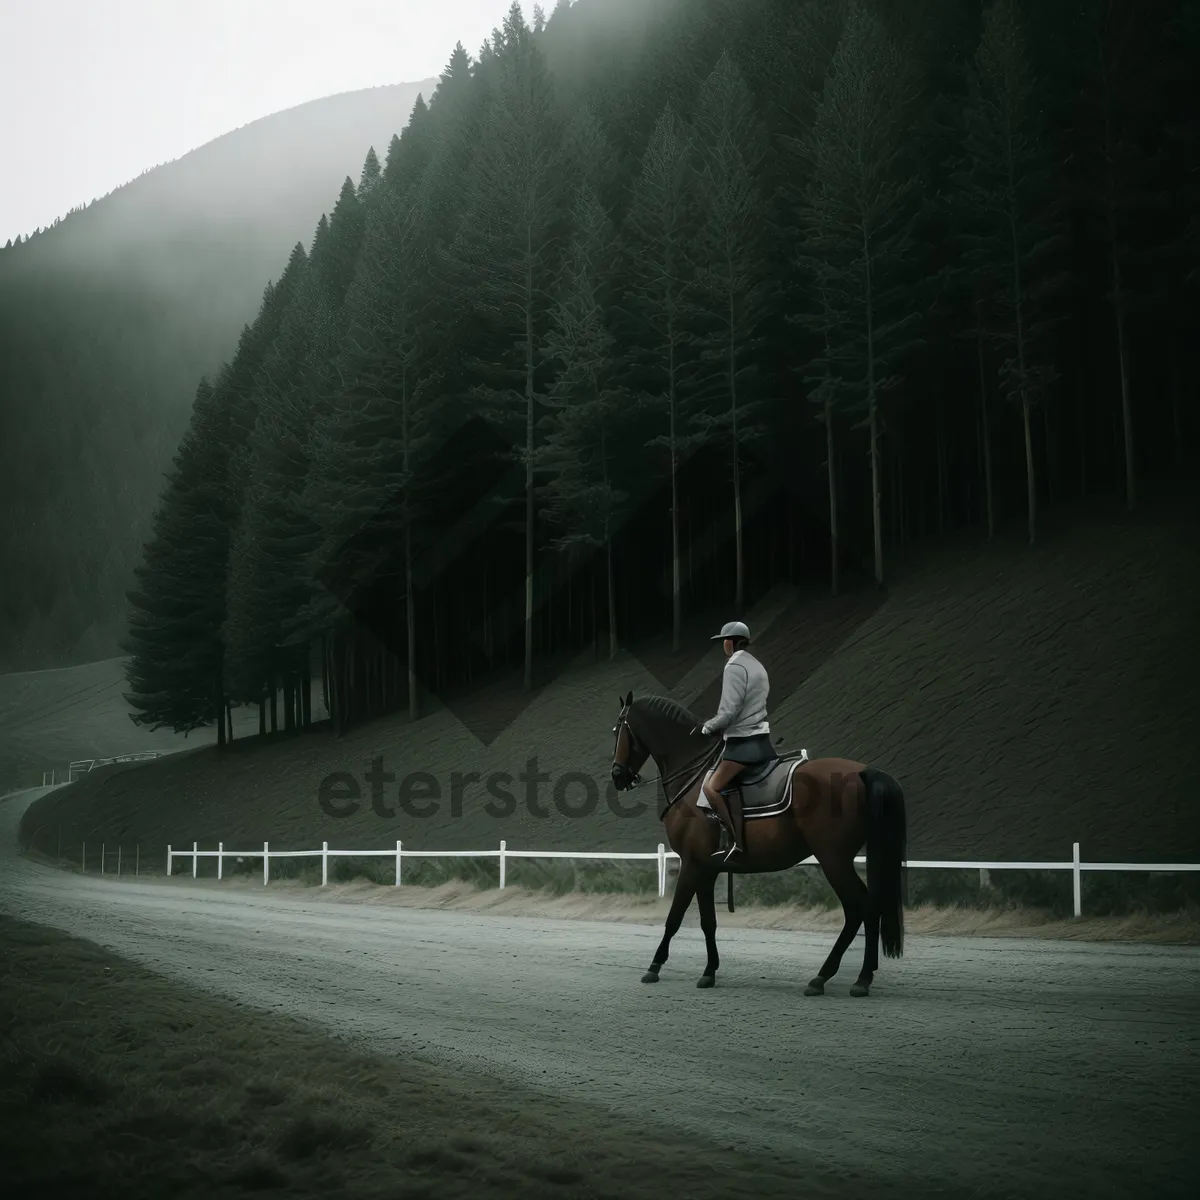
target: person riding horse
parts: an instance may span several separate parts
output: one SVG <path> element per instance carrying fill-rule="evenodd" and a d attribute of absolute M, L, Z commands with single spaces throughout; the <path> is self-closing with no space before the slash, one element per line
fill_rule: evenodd
<path fill-rule="evenodd" d="M 719 848 L 713 856 L 724 856 L 726 861 L 735 854 L 744 853 L 744 821 L 740 795 L 722 796 L 720 791 L 730 785 L 745 768 L 771 760 L 775 755 L 771 742 L 766 704 L 769 691 L 769 680 L 765 668 L 746 648 L 750 643 L 749 628 L 740 621 L 727 622 L 711 640 L 722 642 L 727 661 L 724 668 L 722 694 L 717 714 L 702 725 L 701 731 L 705 736 L 724 732 L 724 749 L 721 759 L 703 789 L 708 802 L 719 817 L 732 842 L 732 846 Z"/>

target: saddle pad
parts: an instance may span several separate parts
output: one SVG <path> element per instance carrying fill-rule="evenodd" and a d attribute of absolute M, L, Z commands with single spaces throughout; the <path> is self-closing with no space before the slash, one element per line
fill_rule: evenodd
<path fill-rule="evenodd" d="M 799 757 L 781 760 L 775 769 L 762 781 L 743 789 L 743 817 L 747 819 L 776 816 L 786 812 L 791 803 L 791 781 L 795 769 L 808 759 L 807 750 L 802 750 Z M 697 801 L 698 808 L 711 810 L 711 806 L 703 790 L 713 773 L 711 769 L 704 777 Z"/>

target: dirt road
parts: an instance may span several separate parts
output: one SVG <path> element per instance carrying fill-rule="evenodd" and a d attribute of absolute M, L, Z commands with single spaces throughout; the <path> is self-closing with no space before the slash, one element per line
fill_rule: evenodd
<path fill-rule="evenodd" d="M 1057 1195 L 1184 1195 L 1200 1166 L 1192 1123 L 1200 1076 L 1200 949 L 912 936 L 900 963 L 885 960 L 869 1000 L 849 999 L 860 947 L 823 998 L 804 999 L 801 988 L 829 949 L 829 936 L 741 929 L 725 931 L 717 989 L 700 992 L 693 986 L 703 964 L 702 939 L 693 915 L 678 936 L 660 985 L 638 982 L 661 933 L 658 928 L 329 904 L 317 898 L 173 881 L 121 881 L 60 873 L 16 854 L 16 823 L 29 798 L 19 795 L 0 803 L 0 909 L 95 941 L 165 974 L 257 1007 L 309 1018 L 369 1048 L 480 1069 L 591 1103 L 713 1136 L 722 1144 L 748 1146 L 855 1175 L 885 1173 L 898 1194 Z"/>

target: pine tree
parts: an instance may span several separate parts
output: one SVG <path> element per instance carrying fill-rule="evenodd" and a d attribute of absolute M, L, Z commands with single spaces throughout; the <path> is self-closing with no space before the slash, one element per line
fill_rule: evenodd
<path fill-rule="evenodd" d="M 1144 4 L 1121 0 L 1088 0 L 1079 7 L 1081 46 L 1076 65 L 1084 74 L 1080 91 L 1083 103 L 1075 125 L 1077 152 L 1086 164 L 1084 191 L 1088 205 L 1106 249 L 1123 431 L 1126 500 L 1129 511 L 1135 510 L 1137 494 L 1129 358 L 1130 306 L 1137 303 L 1126 282 L 1139 239 L 1145 244 L 1148 232 L 1155 229 L 1146 179 L 1151 164 L 1138 139 L 1149 104 L 1156 90 L 1158 62 L 1153 52 L 1145 53 L 1146 25 L 1151 17 Z"/>
<path fill-rule="evenodd" d="M 828 348 L 815 376 L 831 375 L 847 412 L 863 417 L 869 432 L 875 583 L 883 585 L 881 497 L 880 404 L 914 345 L 914 326 L 920 315 L 912 310 L 904 284 L 913 257 L 916 177 L 905 158 L 907 119 L 914 88 L 911 66 L 862 3 L 852 4 L 811 129 L 801 145 L 810 173 L 796 217 L 806 239 L 798 255 L 798 265 L 809 281 L 809 307 L 799 320 L 825 340 Z"/>
<path fill-rule="evenodd" d="M 538 417 L 538 394 L 535 386 L 544 298 L 551 284 L 563 169 L 562 126 L 551 79 L 518 4 L 514 4 L 505 22 L 489 84 L 490 89 L 477 150 L 465 183 L 463 202 L 465 216 L 449 254 L 460 305 L 485 327 L 481 346 L 493 346 L 501 361 L 489 362 L 477 354 L 476 365 L 491 378 L 476 388 L 476 395 L 487 400 L 498 419 L 513 426 L 525 470 L 525 614 L 524 687 L 532 688 L 535 519 L 535 433 Z"/>
<path fill-rule="evenodd" d="M 1020 406 L 1024 432 L 1029 542 L 1034 543 L 1036 527 L 1036 481 L 1030 413 L 1033 405 L 1044 396 L 1055 373 L 1043 350 L 1050 323 L 1044 302 L 1054 283 L 1046 265 L 1060 238 L 1053 206 L 1051 167 L 1041 125 L 1041 106 L 1014 0 L 992 0 L 984 13 L 983 36 L 968 73 L 970 95 L 966 110 L 965 162 L 957 176 L 961 205 L 970 214 L 971 234 L 967 260 L 973 272 L 984 277 L 995 300 L 999 339 L 1007 350 L 1000 372 L 1003 392 Z"/>
<path fill-rule="evenodd" d="M 302 501 L 312 461 L 312 431 L 327 400 L 328 370 L 337 346 L 336 318 L 316 262 L 312 262 L 301 280 L 258 378 L 260 406 L 244 460 L 248 483 L 233 541 L 225 634 L 239 699 L 257 699 L 267 690 L 273 697 L 278 683 L 285 689 L 285 728 L 294 726 L 296 688 L 306 681 L 307 644 L 301 649 L 293 635 L 295 618 L 310 603 L 315 584 L 308 567 L 317 539 L 316 523 Z"/>
<path fill-rule="evenodd" d="M 701 89 L 694 124 L 699 164 L 697 185 L 702 219 L 693 253 L 697 268 L 692 287 L 692 306 L 705 330 L 696 337 L 702 361 L 717 373 L 705 391 L 718 393 L 723 402 L 718 414 L 698 410 L 692 421 L 708 438 L 727 437 L 731 460 L 735 537 L 735 608 L 741 612 L 744 605 L 744 550 L 740 455 L 745 440 L 761 431 L 751 423 L 760 405 L 748 402 L 747 394 L 755 379 L 768 293 L 764 229 L 766 210 L 756 177 L 768 151 L 755 117 L 752 97 L 731 57 L 725 51 Z"/>
<path fill-rule="evenodd" d="M 373 145 L 368 150 L 363 166 L 357 191 L 358 200 L 364 200 L 382 178 L 382 170 Z"/>
<path fill-rule="evenodd" d="M 134 724 L 186 733 L 217 720 L 219 745 L 225 745 L 225 704 L 224 647 L 219 633 L 224 613 L 223 581 L 228 550 L 228 528 L 232 519 L 224 486 L 231 415 L 226 394 L 203 379 L 197 390 L 191 424 L 180 445 L 165 493 L 154 515 L 153 536 L 144 549 L 144 561 L 135 569 L 136 585 L 128 594 L 131 624 L 122 648 L 130 655 L 125 674 L 131 690 L 125 694 Z"/>
<path fill-rule="evenodd" d="M 403 547 L 408 707 L 412 720 L 420 714 L 416 673 L 417 641 L 413 563 L 418 532 L 430 523 L 432 513 L 421 505 L 421 477 L 432 428 L 432 399 L 437 378 L 430 368 L 423 322 L 425 263 L 428 251 L 418 197 L 386 195 L 371 219 L 357 276 L 347 298 L 348 340 L 341 364 L 346 382 L 334 409 L 316 431 L 317 452 L 309 500 L 322 531 L 313 565 L 314 574 L 333 583 L 344 600 L 348 591 L 367 588 L 397 544 Z M 327 591 L 318 609 L 327 628 L 344 618 Z"/>
<path fill-rule="evenodd" d="M 680 399 L 682 353 L 688 339 L 686 290 L 691 278 L 690 252 L 694 229 L 689 168 L 692 146 L 686 130 L 670 104 L 662 111 L 642 159 L 640 174 L 635 184 L 630 209 L 622 232 L 626 272 L 630 280 L 631 301 L 646 337 L 645 356 L 652 376 L 661 382 L 661 390 L 649 398 L 667 409 L 668 432 L 650 444 L 665 445 L 668 452 L 671 495 L 672 550 L 672 646 L 677 652 L 681 644 L 681 563 L 678 476 L 681 455 L 687 445 Z"/>
<path fill-rule="evenodd" d="M 610 658 L 617 654 L 618 631 L 612 542 L 626 497 L 616 477 L 616 431 L 626 394 L 614 385 L 615 341 L 605 315 L 615 251 L 615 233 L 595 192 L 586 184 L 579 191 L 572 211 L 573 237 L 550 314 L 550 327 L 543 352 L 560 369 L 547 399 L 547 432 L 539 453 L 539 465 L 550 473 L 544 489 L 549 522 L 563 530 L 555 545 L 569 552 L 598 548 L 604 550 Z"/>

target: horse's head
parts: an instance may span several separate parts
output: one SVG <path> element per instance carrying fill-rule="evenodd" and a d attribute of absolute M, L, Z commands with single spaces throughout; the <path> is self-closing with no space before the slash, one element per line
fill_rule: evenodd
<path fill-rule="evenodd" d="M 619 791 L 631 789 L 641 783 L 639 771 L 649 757 L 650 751 L 638 738 L 632 727 L 630 716 L 633 703 L 633 695 L 631 690 L 621 702 L 621 708 L 617 723 L 614 727 L 615 742 L 611 774 L 615 786 Z"/>
<path fill-rule="evenodd" d="M 693 763 L 712 751 L 713 739 L 699 732 L 699 721 L 687 708 L 675 701 L 661 696 L 644 697 L 635 702 L 631 691 L 621 702 L 621 711 L 613 731 L 616 739 L 612 768 L 613 783 L 618 790 L 627 790 L 642 782 L 638 773 L 648 758 L 654 757 L 661 773 L 668 773 L 668 763 Z"/>

